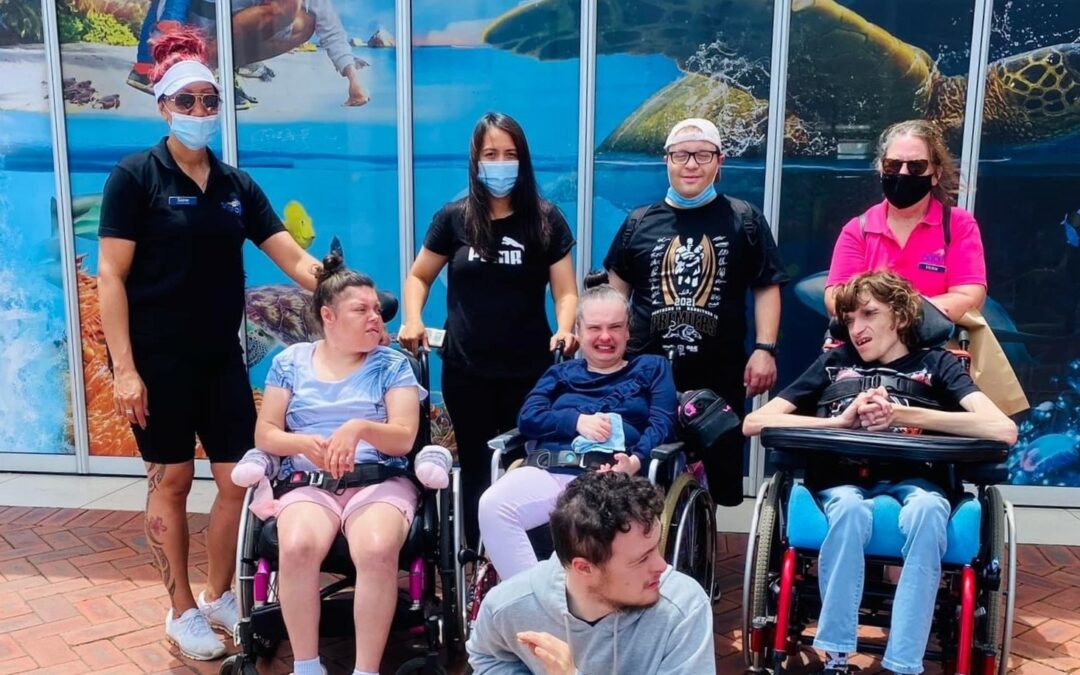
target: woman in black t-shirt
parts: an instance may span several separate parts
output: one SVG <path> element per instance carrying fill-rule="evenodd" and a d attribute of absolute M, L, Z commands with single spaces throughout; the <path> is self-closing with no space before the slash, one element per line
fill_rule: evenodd
<path fill-rule="evenodd" d="M 312 290 L 317 262 L 296 244 L 273 211 L 264 193 L 246 173 L 219 162 L 206 146 L 216 129 L 220 102 L 218 85 L 206 62 L 206 47 L 198 33 L 183 30 L 163 36 L 154 46 L 155 68 L 151 75 L 159 111 L 171 128 L 168 136 L 152 148 L 121 159 L 106 181 L 101 208 L 98 289 L 103 328 L 114 375 L 113 388 L 117 412 L 130 423 L 149 478 L 146 514 L 146 540 L 170 597 L 171 607 L 166 618 L 166 636 L 189 658 L 205 660 L 224 655 L 225 646 L 210 629 L 212 624 L 230 633 L 238 620 L 237 601 L 230 588 L 235 561 L 236 534 L 245 491 L 229 479 L 234 464 L 254 443 L 255 409 L 239 339 L 244 302 L 243 241 L 250 239 L 296 282 Z M 207 531 L 208 566 L 205 592 L 195 601 L 188 577 L 187 497 L 192 485 L 196 434 L 203 443 L 218 490 Z"/>
<path fill-rule="evenodd" d="M 462 473 L 466 536 L 471 544 L 477 544 L 477 503 L 490 478 L 488 440 L 514 427 L 521 403 L 551 361 L 551 352 L 560 340 L 569 354 L 576 346 L 572 332 L 577 296 L 572 251 L 575 241 L 559 209 L 539 196 L 525 134 L 514 119 L 499 113 L 488 113 L 476 124 L 470 147 L 468 196 L 443 207 L 434 218 L 404 287 L 404 322 L 399 335 L 400 344 L 409 349 L 429 346 L 421 314 L 432 284 L 444 266 L 449 265 L 447 313 L 442 390 L 454 427 Z M 554 336 L 547 322 L 544 293 L 550 283 L 558 326 Z"/>

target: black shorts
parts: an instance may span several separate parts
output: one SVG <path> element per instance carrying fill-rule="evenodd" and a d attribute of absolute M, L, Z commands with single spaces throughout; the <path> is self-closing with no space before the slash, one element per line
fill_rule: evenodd
<path fill-rule="evenodd" d="M 254 430 L 256 415 L 253 397 L 242 355 L 212 358 L 163 352 L 139 355 L 136 351 L 135 366 L 147 389 L 149 414 L 145 431 L 136 424 L 131 426 L 142 458 L 146 462 L 162 464 L 177 464 L 193 460 L 195 452 L 195 437 L 197 433 L 211 463 L 229 463 L 238 461 L 248 449 L 254 447 Z"/>

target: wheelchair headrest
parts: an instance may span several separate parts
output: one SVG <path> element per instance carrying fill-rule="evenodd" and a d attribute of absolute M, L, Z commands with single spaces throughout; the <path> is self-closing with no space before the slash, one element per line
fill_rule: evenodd
<path fill-rule="evenodd" d="M 383 290 L 378 290 L 377 293 L 380 305 L 380 313 L 384 322 L 389 323 L 395 318 L 399 308 L 399 303 L 397 297 L 391 292 Z"/>
<path fill-rule="evenodd" d="M 913 349 L 921 349 L 941 346 L 951 338 L 955 327 L 951 320 L 929 300 L 923 297 L 922 308 L 916 327 L 917 344 L 909 346 Z M 835 317 L 830 319 L 829 332 L 834 339 L 844 342 L 848 342 L 850 337 L 846 326 Z"/>

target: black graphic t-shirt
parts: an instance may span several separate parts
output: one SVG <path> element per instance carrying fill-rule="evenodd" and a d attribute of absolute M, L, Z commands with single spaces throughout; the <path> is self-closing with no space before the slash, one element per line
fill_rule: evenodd
<path fill-rule="evenodd" d="M 629 351 L 664 354 L 673 347 L 678 355 L 676 378 L 684 388 L 682 373 L 698 373 L 707 376 L 715 373 L 741 371 L 745 363 L 746 297 L 749 289 L 788 282 L 769 227 L 762 213 L 751 205 L 752 227 L 745 229 L 727 197 L 722 196 L 696 209 L 676 209 L 663 202 L 651 205 L 629 234 L 629 217 L 618 230 L 603 265 L 631 285 L 633 318 Z"/>
<path fill-rule="evenodd" d="M 447 333 L 442 355 L 447 362 L 480 376 L 503 378 L 538 375 L 551 365 L 549 343 L 552 332 L 547 320 L 545 294 L 550 278 L 550 267 L 571 252 L 575 242 L 565 218 L 554 205 L 543 201 L 541 207 L 549 220 L 552 234 L 545 247 L 534 246 L 525 234 L 524 225 L 516 214 L 491 222 L 502 238 L 495 260 L 484 260 L 467 241 L 464 220 L 464 199 L 448 204 L 436 214 L 425 237 L 424 247 L 448 259 Z"/>
<path fill-rule="evenodd" d="M 912 352 L 887 364 L 869 364 L 860 359 L 855 349 L 847 343 L 825 352 L 795 381 L 780 393 L 779 397 L 793 404 L 800 414 L 816 415 L 823 392 L 833 383 L 850 378 L 859 378 L 876 375 L 886 375 L 927 385 L 930 398 L 936 402 L 941 410 L 951 412 L 961 411 L 960 401 L 970 394 L 979 391 L 960 360 L 945 349 L 928 349 Z M 925 477 L 939 484 L 945 481 L 939 470 L 931 466 L 914 467 L 909 463 L 892 469 L 885 467 L 875 475 L 874 479 L 890 479 L 910 477 Z M 820 486 L 826 483 L 855 482 L 851 472 L 844 470 L 845 463 L 840 466 L 811 465 L 807 473 L 807 483 Z M 830 417 L 840 415 L 855 397 L 850 397 L 830 404 L 825 413 Z M 890 400 L 896 405 L 926 407 L 918 401 L 890 391 Z M 893 432 L 917 434 L 922 430 L 896 427 Z"/>

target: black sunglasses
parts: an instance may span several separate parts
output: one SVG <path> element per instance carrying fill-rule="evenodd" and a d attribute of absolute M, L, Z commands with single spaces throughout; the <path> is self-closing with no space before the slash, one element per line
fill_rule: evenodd
<path fill-rule="evenodd" d="M 183 92 L 166 97 L 172 101 L 177 108 L 184 112 L 190 112 L 194 107 L 198 100 L 208 112 L 213 112 L 219 109 L 220 103 L 220 96 L 215 93 L 194 93 Z"/>
<path fill-rule="evenodd" d="M 890 175 L 899 174 L 905 164 L 906 164 L 911 175 L 920 176 L 924 175 L 930 165 L 930 160 L 926 159 L 910 160 L 904 160 L 889 158 L 883 158 L 881 162 L 882 173 Z"/>

